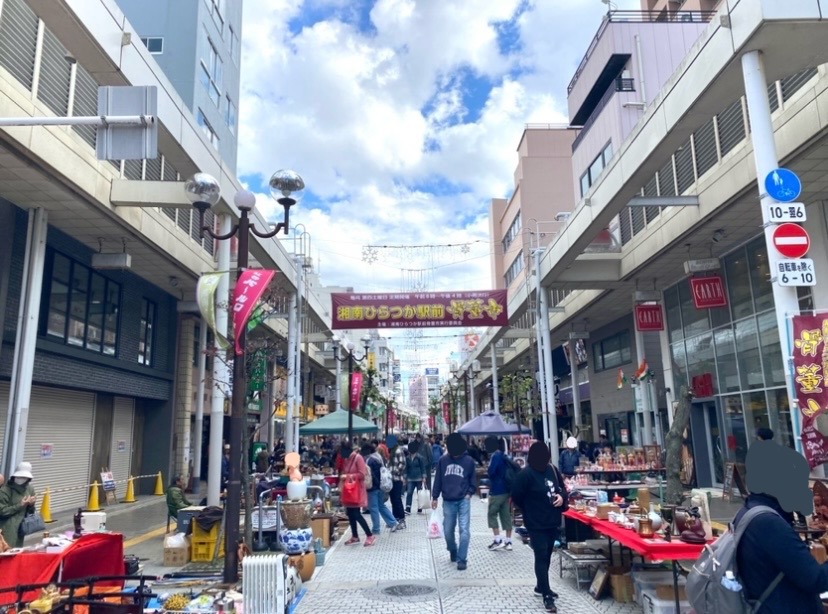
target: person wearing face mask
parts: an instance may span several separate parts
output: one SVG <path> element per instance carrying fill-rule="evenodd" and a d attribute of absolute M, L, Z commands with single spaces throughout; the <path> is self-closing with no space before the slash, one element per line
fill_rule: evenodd
<path fill-rule="evenodd" d="M 19 548 L 23 546 L 23 536 L 19 534 L 19 527 L 24 517 L 27 513 L 35 511 L 36 495 L 31 483 L 33 476 L 30 463 L 22 461 L 11 475 L 9 480 L 0 490 L 0 531 L 3 537 L 12 548 Z"/>

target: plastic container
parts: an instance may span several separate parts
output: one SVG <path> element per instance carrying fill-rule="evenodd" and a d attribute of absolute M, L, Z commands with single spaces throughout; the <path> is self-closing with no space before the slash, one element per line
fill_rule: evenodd
<path fill-rule="evenodd" d="M 641 605 L 643 609 L 644 614 L 675 614 L 675 601 L 672 599 L 658 599 L 654 590 L 644 590 L 642 593 L 642 601 Z M 679 614 L 688 614 L 693 610 L 688 601 L 679 601 Z"/>
<path fill-rule="evenodd" d="M 197 540 L 193 539 L 191 546 L 191 555 L 190 560 L 193 562 L 207 562 L 212 561 L 214 549 L 216 543 L 216 539 L 208 540 Z M 225 553 L 224 544 L 222 543 L 219 547 L 218 558 L 223 558 Z"/>
<path fill-rule="evenodd" d="M 634 601 L 640 605 L 643 605 L 642 593 L 645 591 L 651 591 L 655 596 L 655 590 L 657 586 L 668 585 L 672 586 L 673 580 L 673 575 L 671 570 L 633 570 L 632 575 L 634 590 Z M 686 578 L 683 576 L 679 576 L 678 583 L 680 587 L 686 585 Z"/>
<path fill-rule="evenodd" d="M 209 531 L 202 529 L 197 522 L 191 522 L 192 530 L 191 536 L 194 541 L 197 540 L 199 541 L 212 540 L 214 543 L 217 538 L 221 523 L 218 522 L 213 525 Z"/>

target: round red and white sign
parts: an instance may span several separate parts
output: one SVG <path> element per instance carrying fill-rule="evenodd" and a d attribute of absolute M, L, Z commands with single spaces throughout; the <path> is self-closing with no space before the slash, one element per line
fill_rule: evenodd
<path fill-rule="evenodd" d="M 772 237 L 774 246 L 780 254 L 787 258 L 795 259 L 803 257 L 808 252 L 810 245 L 810 238 L 806 230 L 797 224 L 793 223 L 783 223 L 774 228 Z"/>

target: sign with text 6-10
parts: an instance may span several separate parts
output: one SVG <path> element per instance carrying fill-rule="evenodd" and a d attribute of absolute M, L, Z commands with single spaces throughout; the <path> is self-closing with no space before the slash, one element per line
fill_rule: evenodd
<path fill-rule="evenodd" d="M 776 263 L 776 279 L 780 286 L 790 287 L 801 286 L 816 286 L 815 272 L 813 259 L 807 258 L 800 259 L 786 260 L 778 260 Z"/>

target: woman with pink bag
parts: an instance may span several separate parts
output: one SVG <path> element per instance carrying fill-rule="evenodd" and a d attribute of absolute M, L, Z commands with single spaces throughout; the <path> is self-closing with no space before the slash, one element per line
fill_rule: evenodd
<path fill-rule="evenodd" d="M 361 513 L 361 509 L 369 506 L 365 481 L 368 474 L 368 468 L 362 456 L 353 449 L 351 443 L 343 440 L 340 450 L 340 455 L 344 459 L 342 472 L 340 476 L 340 485 L 341 503 L 346 510 L 350 525 L 352 537 L 346 541 L 344 545 L 352 545 L 360 542 L 357 525 L 361 526 L 366 535 L 364 546 L 368 547 L 374 544 L 375 538 L 370 530 L 366 521 Z"/>

